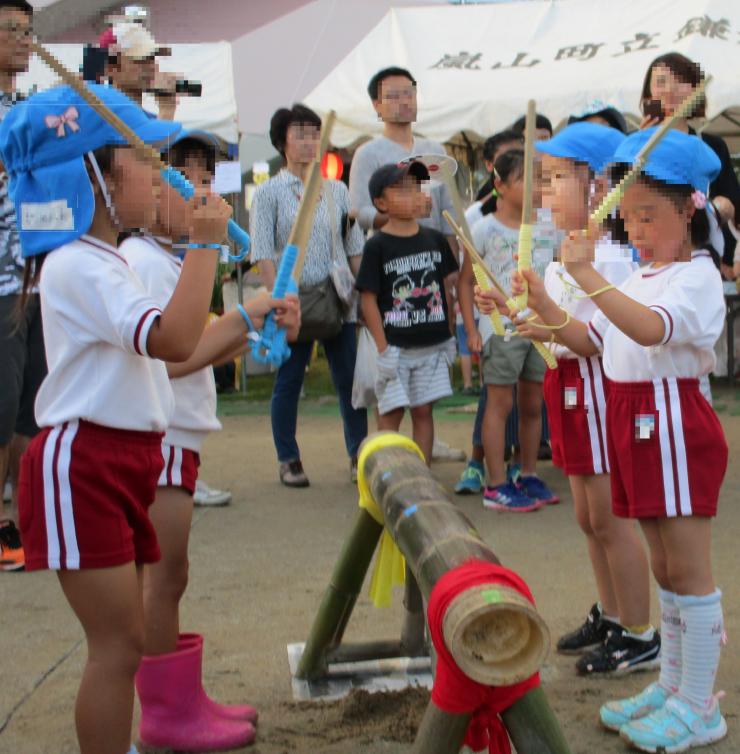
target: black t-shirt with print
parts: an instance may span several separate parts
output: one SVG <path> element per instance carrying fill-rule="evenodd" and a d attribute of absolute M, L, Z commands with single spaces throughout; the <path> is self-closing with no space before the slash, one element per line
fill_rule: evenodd
<path fill-rule="evenodd" d="M 444 279 L 459 267 L 447 240 L 441 233 L 428 227 L 420 226 L 417 234 L 409 237 L 392 235 L 381 231 L 372 236 L 365 244 L 362 261 L 356 284 L 358 290 L 376 293 L 388 344 L 405 348 L 423 347 L 442 343 L 450 337 L 450 333 Z"/>

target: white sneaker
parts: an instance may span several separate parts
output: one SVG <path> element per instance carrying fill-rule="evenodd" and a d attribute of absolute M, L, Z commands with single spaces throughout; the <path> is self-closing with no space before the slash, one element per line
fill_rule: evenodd
<path fill-rule="evenodd" d="M 12 486 L 10 481 L 6 481 L 4 486 L 3 495 L 3 502 L 12 502 Z"/>
<path fill-rule="evenodd" d="M 231 492 L 214 489 L 210 488 L 205 482 L 197 479 L 195 492 L 193 497 L 195 506 L 223 506 L 229 504 L 232 498 Z"/>
<path fill-rule="evenodd" d="M 443 441 L 435 439 L 434 441 L 432 453 L 432 459 L 438 461 L 466 461 L 466 454 L 464 450 L 452 447 Z"/>

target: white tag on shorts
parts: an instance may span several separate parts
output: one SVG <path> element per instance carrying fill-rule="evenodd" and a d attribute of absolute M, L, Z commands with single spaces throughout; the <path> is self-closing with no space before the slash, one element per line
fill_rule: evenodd
<path fill-rule="evenodd" d="M 33 203 L 27 202 L 21 203 L 21 231 L 49 231 L 74 230 L 74 218 L 72 210 L 68 205 L 66 199 L 42 203 Z"/>
<path fill-rule="evenodd" d="M 566 408 L 572 408 L 577 407 L 578 403 L 578 397 L 577 392 L 578 392 L 576 387 L 565 387 L 564 391 L 565 405 Z"/>

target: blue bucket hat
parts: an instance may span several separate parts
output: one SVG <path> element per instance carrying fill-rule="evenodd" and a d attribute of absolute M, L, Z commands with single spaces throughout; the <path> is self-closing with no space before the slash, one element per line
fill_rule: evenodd
<path fill-rule="evenodd" d="M 669 184 L 688 185 L 706 194 L 709 190 L 709 184 L 716 179 L 721 169 L 721 163 L 715 152 L 698 137 L 670 129 L 650 154 L 642 172 L 656 179 Z M 632 164 L 638 153 L 655 131 L 656 127 L 633 133 L 620 144 L 612 158 L 612 162 Z"/>
<path fill-rule="evenodd" d="M 70 86 L 59 86 L 36 94 L 11 109 L 0 126 L 0 153 L 10 179 L 9 192 L 15 204 L 18 228 L 24 257 L 29 257 L 55 249 L 79 237 L 90 228 L 95 210 L 94 192 L 83 160 L 86 154 L 106 145 L 126 145 L 126 140 L 110 125 Z M 102 85 L 90 84 L 89 88 L 145 142 L 156 145 L 166 141 L 180 131 L 181 124 L 150 119 L 139 106 L 118 90 Z"/>
<path fill-rule="evenodd" d="M 586 163 L 594 173 L 601 173 L 611 160 L 618 147 L 625 139 L 624 135 L 614 128 L 589 122 L 578 122 L 564 128 L 556 135 L 549 140 L 536 142 L 535 147 L 537 151 L 556 157 L 569 159 Z"/>

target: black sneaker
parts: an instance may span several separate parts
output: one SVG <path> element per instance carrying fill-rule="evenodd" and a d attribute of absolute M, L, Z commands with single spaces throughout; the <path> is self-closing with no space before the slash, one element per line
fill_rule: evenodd
<path fill-rule="evenodd" d="M 581 654 L 595 649 L 603 644 L 607 637 L 609 629 L 618 626 L 610 621 L 604 620 L 598 604 L 594 604 L 591 609 L 584 623 L 577 629 L 561 637 L 557 643 L 557 651 L 564 654 Z"/>
<path fill-rule="evenodd" d="M 607 638 L 603 645 L 592 652 L 580 658 L 576 664 L 577 672 L 581 675 L 608 674 L 621 675 L 637 671 L 658 669 L 660 665 L 660 651 L 661 643 L 659 631 L 655 631 L 651 639 L 640 639 L 630 634 L 625 628 L 619 627 L 610 630 Z"/>

